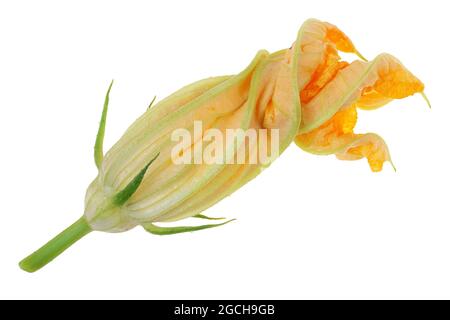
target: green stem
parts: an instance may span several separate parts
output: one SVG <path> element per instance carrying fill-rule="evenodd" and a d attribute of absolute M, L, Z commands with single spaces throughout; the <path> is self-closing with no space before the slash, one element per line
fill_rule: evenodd
<path fill-rule="evenodd" d="M 47 243 L 39 249 L 21 261 L 19 265 L 24 271 L 31 272 L 35 272 L 50 262 L 77 241 L 92 231 L 92 230 L 86 221 L 84 217 L 82 217 Z"/>

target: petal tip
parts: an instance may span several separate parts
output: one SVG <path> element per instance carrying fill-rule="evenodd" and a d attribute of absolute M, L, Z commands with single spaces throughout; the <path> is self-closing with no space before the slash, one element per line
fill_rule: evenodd
<path fill-rule="evenodd" d="M 429 99 L 423 90 L 422 92 L 420 92 L 421 95 L 427 104 L 430 110 L 431 109 L 432 109 L 430 100 Z"/>

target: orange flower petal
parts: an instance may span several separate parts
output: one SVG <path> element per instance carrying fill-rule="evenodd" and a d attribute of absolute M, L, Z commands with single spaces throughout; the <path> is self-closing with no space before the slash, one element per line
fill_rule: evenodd
<path fill-rule="evenodd" d="M 347 35 L 346 35 L 339 29 L 334 25 L 326 22 L 322 23 L 323 28 L 325 28 L 326 35 L 326 39 L 335 44 L 337 49 L 340 51 L 348 53 L 354 53 L 360 55 L 358 51 L 356 49 L 354 45 Z"/>
<path fill-rule="evenodd" d="M 363 91 L 360 98 L 358 99 L 357 104 L 358 108 L 365 110 L 373 110 L 381 107 L 393 100 L 384 96 L 380 93 L 376 91 L 373 87 L 366 87 Z"/>
<path fill-rule="evenodd" d="M 301 58 L 298 65 L 298 77 L 299 89 L 303 90 L 307 84 L 313 82 L 318 79 L 313 75 L 317 74 L 318 69 L 330 65 L 329 61 L 330 57 L 337 62 L 340 60 L 337 51 L 339 51 L 356 54 L 365 60 L 359 53 L 349 38 L 340 30 L 334 25 L 314 19 L 308 19 L 302 26 L 299 32 L 298 41 L 300 41 L 301 53 L 300 51 Z"/>
<path fill-rule="evenodd" d="M 336 157 L 341 160 L 357 160 L 363 158 L 367 158 L 369 164 L 373 172 L 378 172 L 382 170 L 384 162 L 388 161 L 392 163 L 387 145 L 381 137 L 372 133 L 361 135 L 355 135 L 353 141 L 346 146 L 344 150 L 336 154 Z"/>
<path fill-rule="evenodd" d="M 348 66 L 348 63 L 340 61 L 340 58 L 336 50 L 332 46 L 327 46 L 325 53 L 325 60 L 317 69 L 313 74 L 309 83 L 301 90 L 300 95 L 301 103 L 305 104 L 312 100 L 320 91 L 323 87 L 331 81 L 336 75 L 338 71 Z"/>
<path fill-rule="evenodd" d="M 424 84 L 418 79 L 408 70 L 397 59 L 389 55 L 385 54 L 380 56 L 377 62 L 378 79 L 374 85 L 374 90 L 378 92 L 385 97 L 395 99 L 401 99 L 409 96 L 415 93 L 424 92 Z"/>
<path fill-rule="evenodd" d="M 305 151 L 315 154 L 322 155 L 336 154 L 337 158 L 343 160 L 357 160 L 363 158 L 367 158 L 372 171 L 377 172 L 381 170 L 385 161 L 391 161 L 387 146 L 381 137 L 375 134 L 358 134 L 352 133 L 357 120 L 357 114 L 356 105 L 344 108 L 337 113 L 328 121 L 318 128 L 307 133 L 298 135 L 295 140 L 296 144 Z"/>
<path fill-rule="evenodd" d="M 372 106 L 378 104 L 382 105 L 388 102 L 388 99 L 403 98 L 416 93 L 423 92 L 424 88 L 423 83 L 404 67 L 397 59 L 390 55 L 386 54 L 381 54 L 373 62 L 369 63 L 359 61 L 355 61 L 338 72 L 333 80 L 328 83 L 309 103 L 302 105 L 302 124 L 298 133 L 305 133 L 317 128 L 330 119 L 343 107 L 354 104 L 363 106 Z M 373 88 L 377 93 L 371 97 L 364 94 L 366 88 Z"/>
<path fill-rule="evenodd" d="M 355 134 L 353 133 L 353 129 L 356 124 L 357 118 L 356 106 L 350 106 L 341 110 L 331 119 L 322 125 L 322 126 L 307 133 L 298 135 L 295 140 L 296 144 L 304 150 L 313 154 L 326 155 L 337 153 L 354 140 Z"/>

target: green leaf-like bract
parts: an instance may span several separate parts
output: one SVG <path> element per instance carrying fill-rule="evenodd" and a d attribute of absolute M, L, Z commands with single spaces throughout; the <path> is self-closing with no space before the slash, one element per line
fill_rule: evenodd
<path fill-rule="evenodd" d="M 155 96 L 154 96 L 147 109 L 150 109 L 153 105 L 157 97 Z"/>
<path fill-rule="evenodd" d="M 100 168 L 100 166 L 103 160 L 103 144 L 105 132 L 107 114 L 108 110 L 109 100 L 109 96 L 114 80 L 112 80 L 107 91 L 104 102 L 101 118 L 97 135 L 94 148 L 94 157 L 97 168 Z"/>
<path fill-rule="evenodd" d="M 236 219 L 232 219 L 223 223 L 217 224 L 212 224 L 197 226 L 188 226 L 166 227 L 161 227 L 150 223 L 143 225 L 144 229 L 149 232 L 156 235 L 171 235 L 180 233 L 200 231 L 201 230 L 222 226 L 229 223 L 230 222 L 234 221 Z"/>
<path fill-rule="evenodd" d="M 202 219 L 209 220 L 223 220 L 226 218 L 222 217 L 209 217 L 205 215 L 201 214 L 197 214 L 197 215 L 192 216 L 192 218 Z"/>
<path fill-rule="evenodd" d="M 148 168 L 156 159 L 159 155 L 159 152 L 133 179 L 124 189 L 116 194 L 112 199 L 112 203 L 115 205 L 120 206 L 124 204 L 136 191 L 140 185 L 143 179 Z"/>

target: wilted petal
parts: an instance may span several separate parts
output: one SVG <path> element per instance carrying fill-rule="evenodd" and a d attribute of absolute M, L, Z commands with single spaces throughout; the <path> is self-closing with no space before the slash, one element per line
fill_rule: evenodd
<path fill-rule="evenodd" d="M 355 135 L 353 141 L 346 145 L 344 149 L 336 154 L 337 158 L 341 160 L 356 160 L 364 158 L 367 158 L 369 164 L 373 172 L 378 172 L 382 170 L 384 162 L 392 162 L 387 145 L 381 137 L 372 133 L 361 135 Z"/>
<path fill-rule="evenodd" d="M 295 140 L 296 144 L 304 150 L 314 154 L 323 155 L 336 154 L 337 158 L 343 160 L 357 160 L 366 157 L 373 172 L 381 171 L 384 162 L 391 160 L 387 146 L 382 138 L 374 134 L 355 134 L 353 130 L 357 120 L 357 115 L 356 106 L 354 105 L 338 111 L 335 116 L 320 127 L 308 133 L 298 135 Z"/>
<path fill-rule="evenodd" d="M 397 59 L 390 55 L 386 54 L 381 54 L 372 62 L 368 63 L 361 61 L 355 61 L 338 72 L 333 80 L 328 83 L 310 102 L 302 105 L 302 123 L 299 133 L 304 133 L 315 129 L 333 117 L 341 108 L 354 104 L 363 106 L 369 106 L 373 103 L 378 104 L 384 104 L 390 99 L 397 99 L 404 98 L 413 94 L 423 92 L 424 88 L 423 83 L 404 67 Z M 376 92 L 370 100 L 370 93 Z M 382 100 L 383 96 L 386 100 Z"/>

